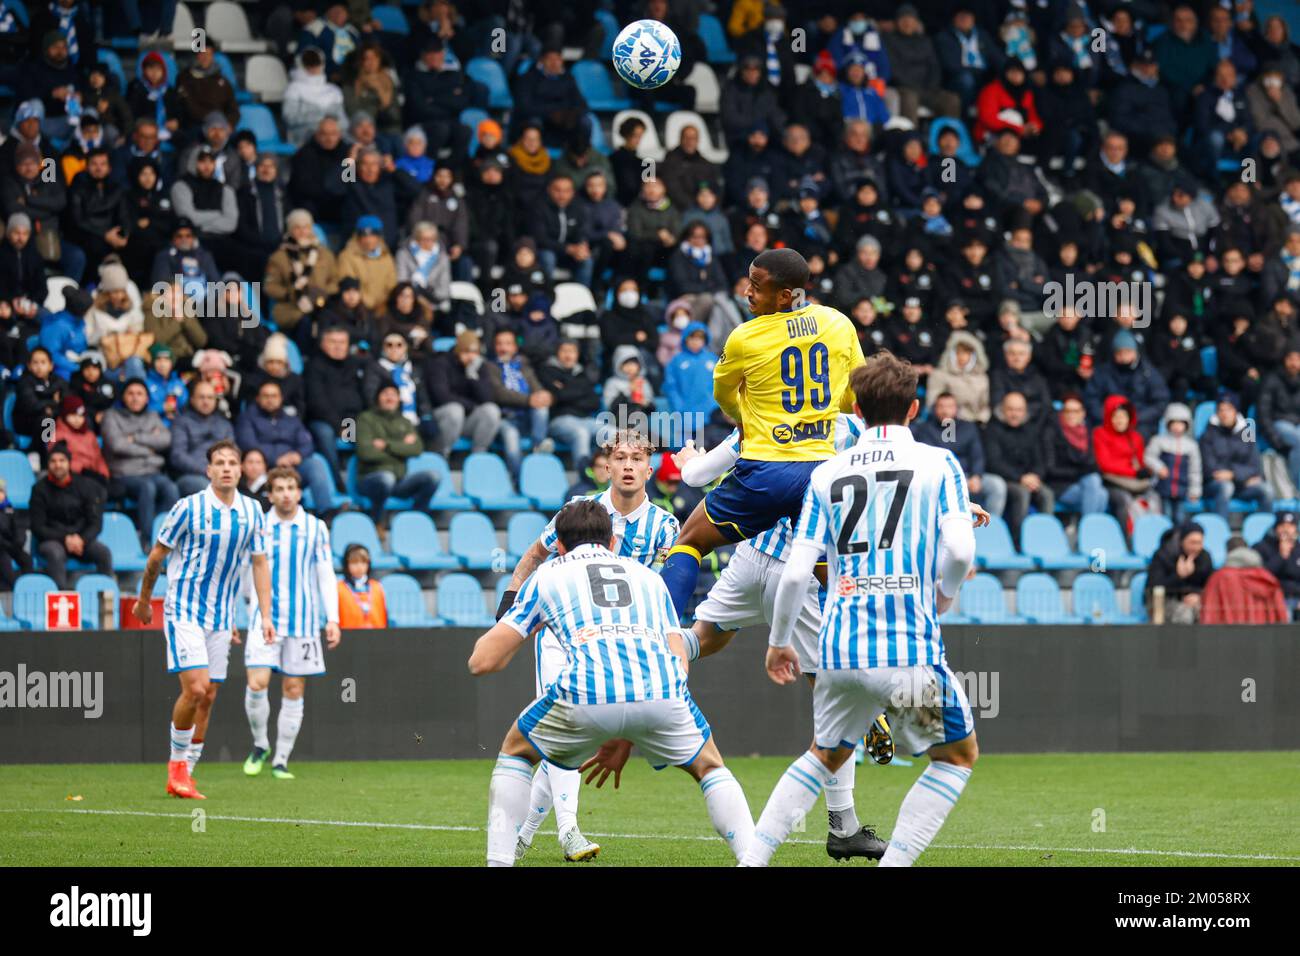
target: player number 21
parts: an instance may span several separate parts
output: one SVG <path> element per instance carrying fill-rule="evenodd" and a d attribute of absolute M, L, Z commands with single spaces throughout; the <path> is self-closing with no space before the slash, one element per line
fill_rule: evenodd
<path fill-rule="evenodd" d="M 796 346 L 789 346 L 782 352 L 780 360 L 782 380 L 789 388 L 782 392 L 782 403 L 786 412 L 792 414 L 799 412 L 804 405 L 805 363 L 803 350 Z M 831 393 L 829 371 L 829 358 L 827 346 L 822 343 L 815 343 L 808 349 L 806 380 L 813 384 L 808 397 L 813 410 L 824 410 L 830 403 Z"/>

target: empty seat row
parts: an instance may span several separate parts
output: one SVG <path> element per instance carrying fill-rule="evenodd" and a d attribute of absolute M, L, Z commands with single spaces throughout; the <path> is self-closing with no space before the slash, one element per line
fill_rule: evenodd
<path fill-rule="evenodd" d="M 1146 572 L 1135 575 L 1130 584 L 1130 613 L 1120 611 L 1113 580 L 1101 573 L 1082 574 L 1075 578 L 1071 589 L 1072 611 L 1066 613 L 1059 584 L 1051 574 L 1035 571 L 1023 575 L 1018 579 L 1015 591 L 1015 611 L 1007 607 L 1001 582 L 993 575 L 981 573 L 965 583 L 959 593 L 957 607 L 941 618 L 941 623 L 1016 624 L 1136 624 L 1147 620 L 1141 599 L 1146 579 Z"/>

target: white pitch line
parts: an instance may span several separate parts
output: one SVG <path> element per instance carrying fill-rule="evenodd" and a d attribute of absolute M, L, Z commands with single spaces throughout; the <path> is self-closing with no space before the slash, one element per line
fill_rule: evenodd
<path fill-rule="evenodd" d="M 1112 855 L 1165 856 L 1246 861 L 1300 862 L 1300 857 L 1265 854 L 1230 854 L 1206 851 L 1164 850 L 1132 848 L 1050 847 L 1023 845 L 932 844 L 935 849 L 991 851 L 1069 853 Z M 483 832 L 483 828 L 474 826 L 257 817 L 213 814 L 209 813 L 205 817 L 210 820 L 249 823 L 391 829 L 443 832 Z M 25 814 L 45 813 L 169 818 L 191 820 L 191 813 L 77 808 L 0 808 L 0 813 Z M 711 842 L 719 839 L 713 835 L 638 834 L 588 831 L 586 835 L 606 838 L 698 842 Z M 821 845 L 823 840 L 791 839 L 787 843 L 811 845 Z M 540 834 L 553 835 L 555 831 L 543 830 Z"/>

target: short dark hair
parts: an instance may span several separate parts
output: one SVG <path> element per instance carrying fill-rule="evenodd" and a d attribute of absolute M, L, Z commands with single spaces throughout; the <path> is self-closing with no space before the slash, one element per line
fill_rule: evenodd
<path fill-rule="evenodd" d="M 803 255 L 791 248 L 777 248 L 763 251 L 751 262 L 754 267 L 764 269 L 779 288 L 786 289 L 804 288 L 809 284 L 810 274 L 808 264 Z"/>
<path fill-rule="evenodd" d="M 905 424 L 908 411 L 916 397 L 918 378 L 916 371 L 909 361 L 900 359 L 887 350 L 883 350 L 870 357 L 850 373 L 850 385 L 866 426 Z"/>
<path fill-rule="evenodd" d="M 290 466 L 277 466 L 268 472 L 266 485 L 268 489 L 272 488 L 276 480 L 288 480 L 292 481 L 296 484 L 300 491 L 303 489 L 303 481 L 299 472 L 294 468 Z"/>
<path fill-rule="evenodd" d="M 369 571 L 369 566 L 371 561 L 368 549 L 363 545 L 359 543 L 351 543 L 345 550 L 343 561 L 344 570 L 346 571 L 347 565 L 351 562 L 352 558 L 360 554 L 365 558 Z"/>
<path fill-rule="evenodd" d="M 629 117 L 622 122 L 618 128 L 619 135 L 624 139 L 628 138 L 638 129 L 645 129 L 646 125 L 643 121 L 635 117 Z"/>
<path fill-rule="evenodd" d="M 227 439 L 220 439 L 207 448 L 206 457 L 208 462 L 211 463 L 217 453 L 223 450 L 230 450 L 242 461 L 243 457 L 238 446 L 233 440 Z"/>
<path fill-rule="evenodd" d="M 555 528 L 559 541 L 567 551 L 585 544 L 608 546 L 613 536 L 612 521 L 604 505 L 593 499 L 582 499 L 568 503 L 555 517 Z"/>

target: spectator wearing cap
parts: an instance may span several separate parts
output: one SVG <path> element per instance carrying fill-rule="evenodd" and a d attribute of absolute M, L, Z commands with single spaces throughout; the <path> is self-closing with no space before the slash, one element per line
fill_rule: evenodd
<path fill-rule="evenodd" d="M 742 147 L 732 150 L 724 169 L 724 177 L 727 187 L 729 200 L 736 205 L 748 198 L 756 182 L 761 182 L 766 193 L 774 200 L 773 190 L 780 188 L 780 166 L 778 153 L 770 147 L 768 122 L 760 118 L 747 132 Z"/>
<path fill-rule="evenodd" d="M 1086 162 L 1085 157 L 1092 154 L 1098 141 L 1097 113 L 1084 80 L 1080 78 L 1079 72 L 1071 63 L 1062 62 L 1052 65 L 1050 82 L 1036 93 L 1036 105 L 1040 116 L 1047 118 L 1040 136 L 1039 158 L 1053 169 L 1072 170 Z"/>
<path fill-rule="evenodd" d="M 1265 568 L 1276 577 L 1282 586 L 1288 607 L 1294 617 L 1295 608 L 1300 604 L 1300 550 L 1297 546 L 1297 515 L 1292 510 L 1277 513 L 1273 528 L 1255 546 Z"/>
<path fill-rule="evenodd" d="M 103 124 L 98 113 L 92 109 L 86 108 L 83 112 L 68 144 L 59 155 L 59 168 L 64 182 L 70 182 L 85 168 L 87 152 L 91 149 L 111 144 L 119 138 L 117 130 L 112 130 L 106 138 Z"/>
<path fill-rule="evenodd" d="M 506 176 L 507 166 L 494 158 L 473 167 L 477 174 L 466 185 L 465 205 L 469 219 L 469 246 L 466 253 L 482 274 L 491 275 L 496 267 L 503 265 L 515 238 L 515 200 Z M 622 208 L 618 207 L 620 221 L 622 217 Z"/>
<path fill-rule="evenodd" d="M 1280 453 L 1287 456 L 1289 471 L 1294 482 L 1300 478 L 1300 345 L 1293 341 L 1286 346 L 1282 366 L 1264 377 L 1257 405 L 1259 425 L 1270 445 Z"/>
<path fill-rule="evenodd" d="M 382 224 L 382 238 L 389 249 L 396 247 L 402 218 L 399 211 L 401 197 L 416 194 L 415 182 L 405 173 L 395 169 L 390 157 L 385 157 L 376 147 L 362 147 L 356 153 L 356 180 L 345 184 L 341 217 L 343 223 L 355 223 L 365 216 L 377 217 Z"/>
<path fill-rule="evenodd" d="M 673 459 L 673 455 L 665 454 L 654 473 L 653 482 L 647 485 L 647 494 L 652 502 L 675 516 L 680 521 L 685 521 L 702 501 L 704 496 L 704 489 L 691 486 L 683 481 L 680 467 Z M 716 564 L 712 564 L 710 569 L 715 575 L 718 569 Z"/>
<path fill-rule="evenodd" d="M 282 405 L 287 413 L 297 415 L 306 420 L 307 408 L 304 378 L 291 370 L 289 362 L 290 355 L 288 337 L 278 332 L 268 337 L 257 359 L 256 368 L 248 372 L 241 381 L 240 400 L 245 404 L 254 400 L 263 381 L 273 380 L 280 386 Z"/>
<path fill-rule="evenodd" d="M 848 259 L 855 255 L 858 243 L 868 236 L 874 237 L 878 242 L 882 251 L 886 249 L 896 249 L 899 238 L 899 221 L 894 212 L 881 201 L 881 193 L 875 179 L 867 174 L 855 182 L 851 199 L 839 207 L 839 213 L 832 239 L 833 247 L 841 259 Z"/>
<path fill-rule="evenodd" d="M 425 377 L 438 431 L 433 450 L 446 457 L 457 440 L 462 437 L 469 439 L 473 453 L 486 451 L 501 429 L 502 411 L 493 400 L 493 382 L 484 372 L 485 360 L 480 349 L 480 341 L 476 332 L 466 331 L 458 335 L 455 346 L 449 351 L 436 353 L 429 359 Z"/>
<path fill-rule="evenodd" d="M 1178 127 L 1169 90 L 1160 81 L 1160 65 L 1154 51 L 1147 49 L 1138 53 L 1129 65 L 1130 75 L 1119 84 L 1108 99 L 1108 115 L 1110 127 L 1129 138 L 1136 146 L 1139 153 L 1146 154 L 1160 138 L 1178 136 Z"/>
<path fill-rule="evenodd" d="M 750 133 L 761 120 L 766 130 L 769 126 L 779 132 L 784 128 L 786 115 L 779 103 L 777 92 L 763 74 L 763 61 L 758 55 L 748 54 L 740 59 L 735 75 L 725 85 L 722 92 L 720 110 L 723 132 L 729 149 L 734 152 L 740 149 Z"/>
<path fill-rule="evenodd" d="M 168 245 L 157 252 L 152 261 L 150 271 L 150 282 L 155 284 L 179 282 L 188 290 L 194 290 L 201 298 L 207 282 L 216 282 L 221 273 L 211 251 L 203 247 L 194 223 L 186 218 L 176 218 L 170 233 Z"/>
<path fill-rule="evenodd" d="M 1272 501 L 1270 491 L 1263 478 L 1262 463 L 1253 427 L 1238 413 L 1238 396 L 1225 391 L 1218 398 L 1215 414 L 1198 441 L 1203 467 L 1204 494 L 1208 504 L 1226 520 L 1230 513 L 1230 503 L 1234 499 L 1253 502 L 1260 510 L 1270 510 Z"/>
<path fill-rule="evenodd" d="M 410 238 L 397 254 L 395 282 L 411 283 L 424 306 L 438 312 L 445 312 L 451 307 L 450 294 L 452 267 L 450 257 L 441 239 L 440 229 L 431 222 L 419 221 L 411 229 Z"/>
<path fill-rule="evenodd" d="M 241 272 L 246 275 L 256 275 L 262 271 L 263 265 L 279 246 L 285 232 L 285 221 L 290 209 L 287 191 L 280 181 L 279 159 L 273 154 L 267 153 L 257 157 L 254 174 L 245 187 L 238 192 L 239 222 L 236 235 Z"/>
<path fill-rule="evenodd" d="M 235 189 L 216 178 L 216 153 L 205 143 L 197 148 L 194 171 L 184 173 L 171 188 L 171 199 L 176 215 L 181 219 L 190 221 L 201 241 L 219 257 L 232 248 L 231 242 L 238 224 L 238 203 Z"/>
<path fill-rule="evenodd" d="M 156 344 L 150 348 L 151 365 L 144 381 L 149 392 L 149 410 L 156 412 L 168 426 L 188 401 L 188 388 L 175 369 L 175 362 L 170 348 L 165 345 Z"/>
<path fill-rule="evenodd" d="M 1231 60 L 1223 59 L 1214 68 L 1213 79 L 1195 99 L 1195 116 L 1194 125 L 1198 157 L 1203 175 L 1212 180 L 1217 174 L 1217 164 L 1222 159 L 1242 156 L 1256 131 L 1244 91 L 1238 89 L 1238 72 Z"/>
<path fill-rule="evenodd" d="M 942 71 L 944 88 L 959 95 L 964 109 L 975 100 L 977 90 L 1001 69 L 1004 54 L 991 36 L 978 24 L 969 3 L 959 3 L 949 25 L 935 37 L 935 47 Z"/>
<path fill-rule="evenodd" d="M 459 166 L 467 157 L 471 131 L 460 123 L 459 116 L 464 109 L 487 106 L 487 91 L 481 84 L 467 77 L 457 65 L 449 64 L 443 38 L 430 36 L 424 41 L 414 66 L 403 76 L 404 122 L 420 125 L 428 138 L 429 153 L 435 156 L 444 148 L 452 149 L 452 162 Z"/>
<path fill-rule="evenodd" d="M 38 167 L 44 158 L 53 159 L 57 164 L 58 152 L 48 140 L 42 136 L 41 126 L 45 113 L 42 101 L 38 98 L 31 98 L 18 103 L 14 111 L 12 123 L 5 141 L 0 147 L 0 170 L 8 171 L 14 168 L 16 151 L 20 146 L 29 145 L 38 150 Z"/>
<path fill-rule="evenodd" d="M 14 314 L 27 321 L 35 320 L 38 309 L 43 307 L 46 295 L 45 263 L 37 249 L 30 217 L 21 211 L 9 214 L 5 227 L 4 240 L 0 245 L 0 302 L 6 303 Z"/>
<path fill-rule="evenodd" d="M 357 220 L 355 231 L 338 257 L 338 273 L 340 278 L 353 277 L 360 281 L 363 302 L 371 309 L 382 310 L 389 296 L 398 283 L 398 272 L 396 263 L 384 239 L 385 231 L 384 224 L 375 215 L 364 215 Z"/>
<path fill-rule="evenodd" d="M 1094 372 L 1095 355 L 1097 348 L 1097 336 L 1083 324 L 1077 312 L 1071 307 L 1063 310 L 1051 327 L 1047 329 L 1034 351 L 1034 361 L 1050 385 L 1054 397 L 1059 398 L 1068 392 L 1082 393 Z"/>
<path fill-rule="evenodd" d="M 413 230 L 418 223 L 427 222 L 436 226 L 443 240 L 444 252 L 450 263 L 454 278 L 468 281 L 471 277 L 470 261 L 464 258 L 470 239 L 470 213 L 451 166 L 441 165 L 434 171 L 431 181 L 423 188 L 410 208 L 405 220 L 407 231 Z"/>
<path fill-rule="evenodd" d="M 672 252 L 678 245 L 681 228 L 681 215 L 668 198 L 663 183 L 653 176 L 643 183 L 640 198 L 628 209 L 627 224 L 628 247 L 626 268 L 633 274 L 643 275 L 653 266 L 665 267 Z"/>
<path fill-rule="evenodd" d="M 112 556 L 108 548 L 98 540 L 102 525 L 103 489 L 99 484 L 72 471 L 72 455 L 66 444 L 57 443 L 49 450 L 47 475 L 32 488 L 29 515 L 37 550 L 46 564 L 47 572 L 61 590 L 70 587 L 66 566 L 69 558 L 91 563 L 99 574 L 112 574 Z"/>
<path fill-rule="evenodd" d="M 63 308 L 56 312 L 47 314 L 41 324 L 39 339 L 40 345 L 46 349 L 51 358 L 55 373 L 67 382 L 78 369 L 82 354 L 87 348 L 84 317 L 93 302 L 92 295 L 72 285 L 63 291 Z"/>
<path fill-rule="evenodd" d="M 107 410 L 102 425 L 103 447 L 110 474 L 109 497 L 115 499 L 133 498 L 136 502 L 135 519 L 137 532 L 143 544 L 151 544 L 154 517 L 159 513 L 165 513 L 178 499 L 179 494 L 175 484 L 163 471 L 171 442 L 171 432 L 158 414 L 148 408 L 149 394 L 145 382 L 139 378 L 132 378 L 123 385 L 120 403 Z"/>
<path fill-rule="evenodd" d="M 1085 389 L 1085 403 L 1089 412 L 1089 420 L 1100 425 L 1106 423 L 1110 417 L 1103 408 L 1111 396 L 1124 396 L 1134 409 L 1136 417 L 1135 428 L 1144 438 L 1155 433 L 1170 397 L 1168 387 L 1155 366 L 1140 356 L 1136 339 L 1131 331 L 1121 330 L 1113 336 L 1110 347 L 1111 361 L 1103 363 L 1093 374 Z"/>
<path fill-rule="evenodd" d="M 102 354 L 91 350 L 82 355 L 77 369 L 70 378 L 67 394 L 74 394 L 82 398 L 85 403 L 91 426 L 98 432 L 107 411 L 117 400 L 118 387 L 116 382 L 105 376 Z"/>
<path fill-rule="evenodd" d="M 870 75 L 870 59 L 860 51 L 855 50 L 847 54 L 840 68 L 840 94 L 842 110 L 845 120 L 863 120 L 875 127 L 883 127 L 890 119 L 890 112 L 878 88 L 881 83 Z"/>
<path fill-rule="evenodd" d="M 927 318 L 921 299 L 911 295 L 903 300 L 901 308 L 901 321 L 893 322 L 886 332 L 885 346 L 896 355 L 909 361 L 923 379 L 932 373 L 942 357 L 944 344 L 943 335 L 932 321 Z"/>
<path fill-rule="evenodd" d="M 345 186 L 341 173 L 344 161 L 352 158 L 350 146 L 343 141 L 344 126 L 338 118 L 327 116 L 317 123 L 314 135 L 295 152 L 290 163 L 289 178 L 289 193 L 291 205 L 304 210 L 323 223 L 334 224 L 339 222 Z"/>
<path fill-rule="evenodd" d="M 219 411 L 216 391 L 210 382 L 198 379 L 191 389 L 189 402 L 176 417 L 171 426 L 172 440 L 168 458 L 171 470 L 176 479 L 179 495 L 185 496 L 202 491 L 209 483 L 207 476 L 207 451 L 215 442 L 223 440 L 235 441 L 235 430 L 230 420 Z"/>
<path fill-rule="evenodd" d="M 890 86 L 897 91 L 899 99 L 899 114 L 914 123 L 918 121 L 920 107 L 924 107 L 937 116 L 958 116 L 961 108 L 960 97 L 942 87 L 943 74 L 934 43 L 926 34 L 919 12 L 913 4 L 903 3 L 895 12 L 895 29 L 883 35 L 884 47 L 891 71 Z"/>
<path fill-rule="evenodd" d="M 557 174 L 551 177 L 546 188 L 546 199 L 533 210 L 530 233 L 537 240 L 539 260 L 548 278 L 552 278 L 557 267 L 571 271 L 574 281 L 590 287 L 593 277 L 594 261 L 592 248 L 587 238 L 589 227 L 585 206 L 575 201 L 576 192 L 574 182 L 569 176 Z"/>
<path fill-rule="evenodd" d="M 281 330 L 293 332 L 306 320 L 308 329 L 302 337 L 310 342 L 312 317 L 338 289 L 338 269 L 334 254 L 318 239 L 312 214 L 304 209 L 295 209 L 286 218 L 287 232 L 284 240 L 268 261 L 264 280 L 265 292 L 276 302 L 271 315 Z"/>
<path fill-rule="evenodd" d="M 512 124 L 521 130 L 524 124 L 532 122 L 540 123 L 544 142 L 549 146 L 561 147 L 577 130 L 585 130 L 590 136 L 590 122 L 587 103 L 573 78 L 565 68 L 561 49 L 557 46 L 547 46 L 530 70 L 518 79 L 515 85 L 514 108 L 512 112 Z"/>
<path fill-rule="evenodd" d="M 58 249 L 61 230 L 60 218 L 67 206 L 68 196 L 65 182 L 56 177 L 49 181 L 42 174 L 44 156 L 35 144 L 21 142 L 8 154 L 9 164 L 0 168 L 0 208 L 6 219 L 20 213 L 29 217 L 33 234 L 43 240 L 32 244 L 36 252 L 43 250 L 42 259 L 49 258 L 52 265 L 59 264 L 56 252 L 62 252 L 62 269 L 79 279 L 85 264 L 85 258 L 78 249 L 74 254 L 70 242 L 65 250 Z M 12 135 L 5 145 L 13 143 L 22 137 Z"/>
<path fill-rule="evenodd" d="M 72 473 L 96 480 L 106 490 L 109 479 L 109 470 L 101 449 L 98 437 L 90 419 L 85 403 L 79 395 L 69 391 L 62 399 L 59 416 L 55 423 L 51 447 L 61 443 L 69 450 Z"/>
<path fill-rule="evenodd" d="M 215 60 L 215 44 L 206 44 L 194 54 L 189 67 L 176 80 L 176 92 L 183 111 L 184 125 L 196 125 L 203 122 L 214 112 L 220 113 L 226 121 L 229 129 L 239 122 L 240 114 L 233 88 L 222 72 Z"/>
<path fill-rule="evenodd" d="M 839 139 L 843 124 L 843 107 L 837 80 L 838 70 L 834 59 L 828 50 L 823 49 L 816 57 L 812 65 L 812 75 L 808 81 L 795 86 L 789 96 L 790 114 L 799 118 L 807 127 L 814 142 L 828 146 Z"/>
<path fill-rule="evenodd" d="M 340 440 L 353 441 L 356 418 L 367 406 L 365 379 L 368 360 L 364 355 L 352 352 L 349 331 L 344 326 L 328 325 L 323 331 L 304 369 L 303 381 L 306 398 L 305 418 L 317 450 L 325 457 L 336 476 L 342 473 L 336 442 Z"/>
<path fill-rule="evenodd" d="M 85 252 L 87 264 L 95 268 L 110 252 L 119 252 L 125 248 L 130 227 L 125 204 L 126 188 L 110 179 L 110 162 L 107 149 L 101 148 L 88 152 L 86 170 L 69 186 L 67 218 L 70 237 Z"/>
<path fill-rule="evenodd" d="M 85 318 L 87 344 L 103 353 L 106 368 L 122 381 L 126 378 L 143 378 L 149 345 L 153 343 L 144 334 L 144 318 L 141 306 L 136 304 L 129 291 L 130 282 L 125 269 L 119 263 L 107 262 L 99 269 L 99 281 L 92 306 Z"/>
<path fill-rule="evenodd" d="M 261 381 L 253 400 L 245 405 L 234 427 L 240 448 L 261 448 L 271 467 L 286 466 L 296 468 L 302 476 L 306 488 L 311 491 L 316 510 L 324 512 L 331 509 L 335 482 L 327 464 L 314 457 L 313 439 L 301 417 L 283 406 L 281 387 L 275 379 L 268 378 Z"/>
<path fill-rule="evenodd" d="M 787 15 L 781 4 L 769 2 L 762 4 L 763 21 L 760 28 L 737 36 L 732 46 L 737 56 L 743 58 L 754 56 L 761 60 L 764 80 L 777 92 L 778 98 L 783 105 L 788 103 L 798 84 L 792 38 L 787 26 Z"/>
<path fill-rule="evenodd" d="M 387 497 L 411 497 L 415 510 L 427 510 L 438 483 L 437 474 L 431 471 L 407 471 L 407 461 L 423 452 L 424 447 L 415 425 L 402 413 L 400 387 L 389 379 L 379 385 L 374 405 L 360 414 L 357 421 L 358 492 L 371 500 L 371 517 L 378 523 L 382 517 Z"/>
<path fill-rule="evenodd" d="M 296 63 L 289 76 L 289 85 L 285 89 L 285 100 L 281 105 L 281 115 L 285 121 L 285 137 L 292 146 L 301 146 L 310 138 L 325 117 L 333 117 L 340 122 L 346 122 L 347 110 L 343 103 L 343 92 L 325 76 L 325 54 L 315 47 L 308 47 L 299 51 Z"/>
<path fill-rule="evenodd" d="M 1193 624 L 1198 620 L 1202 593 L 1214 569 L 1212 560 L 1204 545 L 1204 533 L 1198 525 L 1189 523 L 1169 528 L 1149 562 L 1146 597 L 1149 606 L 1154 601 L 1156 588 L 1164 590 L 1164 618 L 1167 623 L 1180 625 Z"/>
<path fill-rule="evenodd" d="M 161 136 L 168 139 L 180 130 L 180 119 L 184 114 L 185 108 L 180 99 L 167 61 L 159 51 L 151 50 L 137 60 L 135 74 L 126 91 L 126 102 L 130 115 L 136 118 L 134 130 L 139 131 L 139 125 L 143 120 L 154 124 L 154 143 Z"/>
<path fill-rule="evenodd" d="M 681 128 L 679 144 L 668 152 L 658 169 L 672 202 L 681 209 L 691 206 L 701 184 L 708 183 L 716 194 L 722 187 L 721 167 L 707 159 L 699 152 L 700 131 L 694 124 L 687 124 Z"/>

